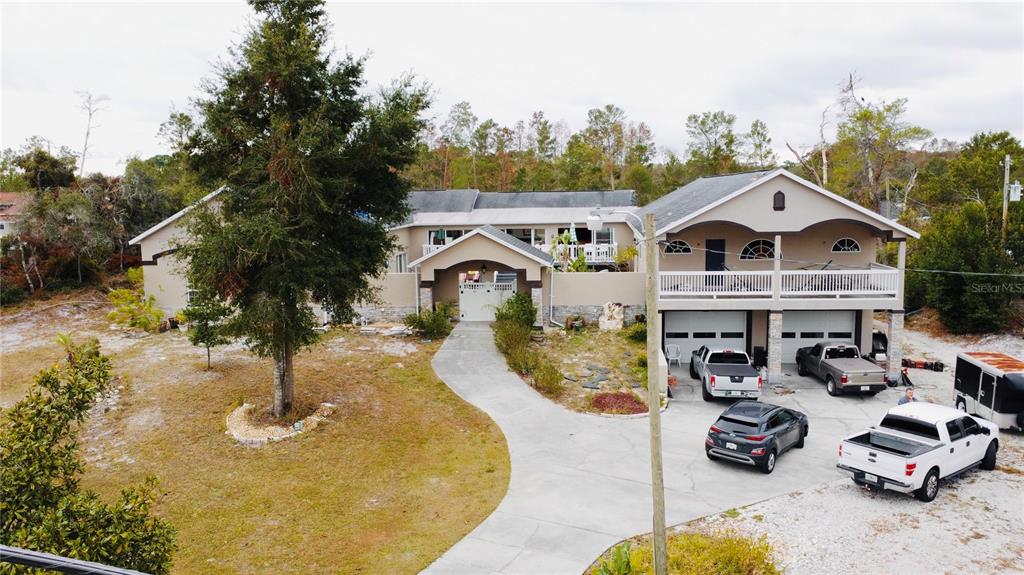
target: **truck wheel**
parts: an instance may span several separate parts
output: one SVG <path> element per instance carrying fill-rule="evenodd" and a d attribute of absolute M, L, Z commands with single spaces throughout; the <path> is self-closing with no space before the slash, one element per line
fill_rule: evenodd
<path fill-rule="evenodd" d="M 965 413 L 967 412 L 966 401 L 962 398 L 958 398 L 956 402 L 956 409 L 960 411 Z"/>
<path fill-rule="evenodd" d="M 714 397 L 708 390 L 706 386 L 702 380 L 701 388 L 703 400 L 709 402 L 713 401 Z"/>
<path fill-rule="evenodd" d="M 759 469 L 765 474 L 770 474 L 773 472 L 776 462 L 777 453 L 774 447 L 762 461 L 759 466 Z"/>
<path fill-rule="evenodd" d="M 917 499 L 924 502 L 929 502 L 935 499 L 939 488 L 939 474 L 938 469 L 932 468 L 926 476 L 921 488 L 920 488 L 913 493 Z"/>
<path fill-rule="evenodd" d="M 808 427 L 803 425 L 801 432 L 800 438 L 795 445 L 796 448 L 803 448 L 805 443 L 805 439 L 808 434 Z"/>
<path fill-rule="evenodd" d="M 981 462 L 980 467 L 984 470 L 994 470 L 996 466 L 996 460 L 998 448 L 998 442 L 994 440 L 991 441 Z"/>
<path fill-rule="evenodd" d="M 691 378 L 694 379 L 699 379 L 698 375 L 695 370 L 693 361 L 692 358 L 689 364 L 689 373 Z"/>
<path fill-rule="evenodd" d="M 798 375 L 802 376 L 806 376 L 807 372 L 802 363 L 803 362 L 798 362 L 797 365 L 797 369 Z"/>
<path fill-rule="evenodd" d="M 842 392 L 837 387 L 833 378 L 830 375 L 826 380 L 826 390 L 830 396 L 836 396 L 841 395 Z"/>

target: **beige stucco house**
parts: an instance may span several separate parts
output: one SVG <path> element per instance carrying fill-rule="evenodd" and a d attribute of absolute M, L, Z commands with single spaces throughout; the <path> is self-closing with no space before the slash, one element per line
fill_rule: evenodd
<path fill-rule="evenodd" d="M 483 193 L 476 190 L 415 191 L 410 195 L 411 217 L 392 230 L 400 247 L 392 256 L 388 273 L 378 279 L 378 300 L 364 303 L 358 311 L 369 319 L 398 320 L 406 314 L 444 302 L 454 304 L 463 320 L 489 320 L 496 306 L 514 292 L 529 293 L 540 310 L 538 323 L 561 324 L 569 314 L 596 317 L 605 302 L 622 303 L 628 319 L 646 312 L 644 263 L 628 249 L 641 241 L 643 215 L 654 214 L 658 247 L 658 317 L 663 346 L 679 346 L 685 359 L 700 345 L 731 347 L 766 356 L 770 382 L 779 379 L 783 363 L 793 362 L 796 349 L 820 340 L 849 341 L 869 350 L 875 311 L 890 311 L 890 347 L 896 352 L 902 331 L 904 270 L 907 239 L 919 237 L 910 229 L 780 169 L 697 179 L 644 207 L 636 207 L 633 191 Z M 172 241 L 182 238 L 187 208 L 132 240 L 142 248 L 147 290 L 164 310 L 175 311 L 187 304 L 187 290 L 174 258 Z M 897 242 L 898 264 L 894 269 L 876 262 L 879 248 L 886 242 Z M 580 257 L 586 261 L 589 272 L 564 272 L 565 262 Z M 600 231 L 590 231 L 585 222 L 599 212 L 604 225 Z M 570 245 L 558 244 L 557 237 L 569 233 L 576 238 Z M 897 369 L 900 357 L 890 353 L 891 364 Z"/>

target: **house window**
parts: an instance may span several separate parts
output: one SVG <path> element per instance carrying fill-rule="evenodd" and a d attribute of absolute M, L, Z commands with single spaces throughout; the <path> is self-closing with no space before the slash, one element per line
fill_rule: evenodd
<path fill-rule="evenodd" d="M 750 242 L 745 246 L 741 252 L 739 259 L 745 260 L 773 259 L 775 256 L 775 246 L 773 241 L 762 239 L 758 239 Z"/>
<path fill-rule="evenodd" d="M 785 210 L 785 194 L 781 191 L 777 191 L 773 196 L 773 209 L 776 211 L 781 211 Z"/>
<path fill-rule="evenodd" d="M 445 245 L 464 235 L 464 230 L 457 229 L 451 230 L 447 228 L 444 232 L 444 236 L 441 235 L 442 230 L 428 230 L 428 245 Z"/>
<path fill-rule="evenodd" d="M 831 251 L 834 253 L 858 253 L 862 250 L 859 244 L 854 238 L 844 237 L 836 241 L 833 245 Z"/>
<path fill-rule="evenodd" d="M 601 230 L 593 233 L 593 243 L 608 245 L 614 243 L 614 234 L 611 228 L 606 227 Z"/>
<path fill-rule="evenodd" d="M 692 254 L 692 249 L 686 241 L 682 240 L 671 240 L 664 243 L 664 254 Z"/>
<path fill-rule="evenodd" d="M 544 237 L 545 233 L 544 229 L 518 228 L 506 228 L 503 231 L 519 240 L 532 245 L 536 245 L 544 243 Z"/>
<path fill-rule="evenodd" d="M 394 269 L 395 273 L 408 273 L 407 260 L 407 254 L 403 252 L 396 254 L 394 262 Z"/>

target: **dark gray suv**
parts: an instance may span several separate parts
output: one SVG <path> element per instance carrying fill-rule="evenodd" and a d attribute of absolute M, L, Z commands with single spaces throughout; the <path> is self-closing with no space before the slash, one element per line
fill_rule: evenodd
<path fill-rule="evenodd" d="M 755 466 L 768 475 L 774 470 L 777 457 L 792 447 L 802 448 L 809 429 L 807 416 L 801 412 L 766 403 L 751 401 L 742 401 L 734 404 L 723 412 L 715 423 L 710 427 L 705 443 L 706 456 L 711 460 L 724 459 Z"/>

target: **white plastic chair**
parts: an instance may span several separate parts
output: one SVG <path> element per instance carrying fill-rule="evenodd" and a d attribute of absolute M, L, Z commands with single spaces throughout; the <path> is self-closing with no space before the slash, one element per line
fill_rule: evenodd
<path fill-rule="evenodd" d="M 674 360 L 674 362 L 681 367 L 681 349 L 679 345 L 674 344 L 666 345 L 665 352 L 667 362 L 670 367 Z"/>

